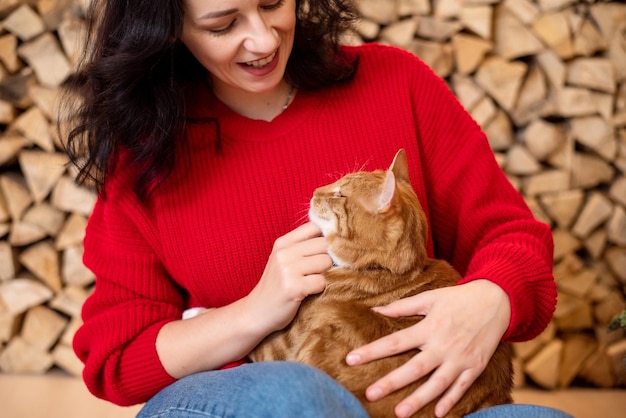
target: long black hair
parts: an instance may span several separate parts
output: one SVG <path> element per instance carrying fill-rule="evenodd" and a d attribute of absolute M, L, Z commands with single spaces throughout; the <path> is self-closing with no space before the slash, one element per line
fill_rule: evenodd
<path fill-rule="evenodd" d="M 134 192 L 144 201 L 152 186 L 167 176 L 173 168 L 175 144 L 185 124 L 185 112 L 182 85 L 198 77 L 206 77 L 206 71 L 180 41 L 184 15 L 184 0 L 93 0 L 87 14 L 87 34 L 85 52 L 76 71 L 66 82 L 65 114 L 69 114 L 71 128 L 65 142 L 66 151 L 78 171 L 77 181 L 93 183 L 100 189 L 115 166 L 117 152 L 122 146 L 131 153 L 133 163 L 140 167 L 134 183 Z M 351 27 L 359 15 L 352 0 L 296 0 L 297 15 L 293 50 L 287 65 L 285 79 L 297 89 L 314 90 L 351 79 L 356 71 L 358 59 L 343 56 L 339 46 L 342 34 Z"/>

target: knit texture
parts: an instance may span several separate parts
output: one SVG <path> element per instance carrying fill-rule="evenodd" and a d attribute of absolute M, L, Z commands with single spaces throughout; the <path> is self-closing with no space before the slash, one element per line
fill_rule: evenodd
<path fill-rule="evenodd" d="M 314 92 L 299 91 L 288 108 L 271 122 L 251 120 L 235 113 L 213 97 L 206 85 L 197 85 L 188 91 L 188 123 L 176 156 L 175 172 L 151 195 L 149 205 L 141 205 L 132 192 L 133 172 L 123 157 L 106 185 L 106 199 L 99 198 L 86 228 L 84 262 L 97 275 L 95 290 L 82 307 L 84 323 L 74 338 L 74 350 L 85 364 L 84 379 L 93 394 L 123 406 L 143 402 L 174 380 L 161 365 L 155 347 L 156 335 L 166 322 L 180 319 L 184 309 L 195 306 L 222 307 L 248 294 L 260 278 L 275 239 L 304 222 L 313 190 L 357 169 L 387 169 L 398 149 L 405 148 L 408 158 L 411 181 L 429 219 L 430 235 L 428 246 L 429 256 L 447 259 L 463 276 L 462 283 L 484 277 L 500 285 L 511 298 L 512 316 L 505 340 L 520 341 L 535 337 L 546 327 L 556 306 L 556 291 L 552 273 L 552 239 L 549 227 L 534 220 L 525 203 L 498 166 L 483 132 L 465 111 L 442 80 L 414 55 L 393 47 L 369 44 L 346 49 L 360 55 L 360 66 L 354 81 L 333 88 Z M 216 127 L 206 119 L 217 118 L 220 123 L 220 153 L 216 148 Z"/>

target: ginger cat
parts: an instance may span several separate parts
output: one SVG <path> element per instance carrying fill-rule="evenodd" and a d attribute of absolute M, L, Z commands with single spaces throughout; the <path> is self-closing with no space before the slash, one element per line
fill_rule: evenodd
<path fill-rule="evenodd" d="M 415 350 L 359 366 L 346 366 L 345 357 L 349 351 L 393 332 L 410 326 L 421 320 L 422 316 L 392 318 L 373 312 L 372 308 L 431 289 L 455 285 L 459 278 L 458 274 L 446 261 L 428 258 L 425 246 L 427 238 L 427 222 L 425 214 L 409 182 L 407 161 L 404 150 L 399 150 L 388 171 L 358 172 L 349 174 L 334 183 L 315 190 L 309 213 L 310 220 L 321 228 L 329 243 L 329 252 L 336 266 L 326 272 L 327 287 L 322 294 L 310 296 L 303 302 L 297 315 L 288 327 L 267 337 L 249 356 L 254 361 L 285 360 L 303 362 L 322 369 L 352 392 L 362 402 L 372 418 L 394 417 L 394 406 L 418 387 L 426 378 L 393 393 L 377 402 L 369 402 L 365 397 L 365 389 L 376 380 L 403 364 L 416 354 Z M 511 402 L 512 378 L 511 351 L 509 344 L 500 343 L 486 369 L 447 416 L 459 417 L 488 406 Z M 435 400 L 413 417 L 434 417 Z"/>

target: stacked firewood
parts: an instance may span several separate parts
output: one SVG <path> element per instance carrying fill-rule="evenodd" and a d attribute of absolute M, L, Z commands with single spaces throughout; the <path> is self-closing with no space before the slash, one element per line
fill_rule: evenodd
<path fill-rule="evenodd" d="M 350 43 L 378 41 L 395 45 L 416 53 L 447 81 L 459 99 L 485 131 L 504 171 L 528 202 L 536 217 L 552 226 L 555 242 L 555 275 L 560 292 L 554 319 L 546 331 L 533 341 L 515 344 L 518 383 L 533 383 L 549 389 L 580 384 L 604 387 L 626 386 L 626 335 L 622 327 L 610 332 L 608 322 L 626 308 L 626 5 L 620 1 L 554 0 L 358 0 L 363 17 L 357 32 L 345 39 Z M 56 129 L 59 86 L 70 73 L 81 49 L 84 11 L 89 0 L 0 0 L 0 373 L 45 373 L 55 367 L 79 376 L 82 366 L 71 350 L 71 339 L 80 322 L 80 307 L 94 285 L 94 277 L 81 263 L 84 228 L 95 201 L 95 191 L 75 185 Z"/>

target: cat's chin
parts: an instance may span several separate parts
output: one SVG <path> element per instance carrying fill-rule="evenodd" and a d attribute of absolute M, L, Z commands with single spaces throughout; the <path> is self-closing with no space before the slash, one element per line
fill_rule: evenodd
<path fill-rule="evenodd" d="M 321 218 L 320 216 L 316 214 L 311 207 L 308 214 L 309 216 L 309 220 L 319 228 L 324 236 L 327 237 L 332 233 L 335 232 L 335 226 L 333 221 Z"/>
<path fill-rule="evenodd" d="M 332 250 L 332 249 L 328 248 L 328 253 L 331 258 L 333 262 L 333 268 L 348 268 L 350 265 L 346 262 L 337 257 Z"/>

